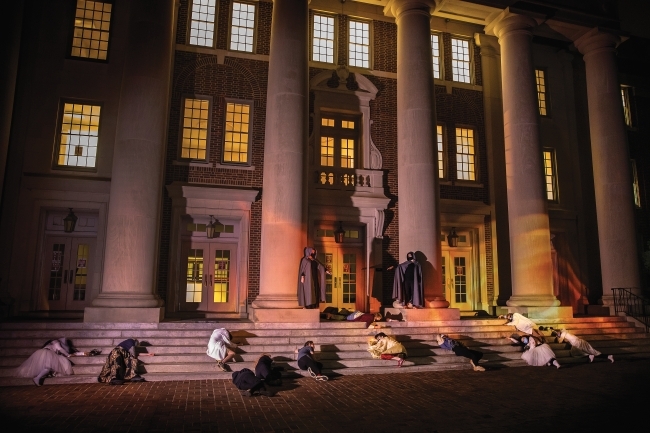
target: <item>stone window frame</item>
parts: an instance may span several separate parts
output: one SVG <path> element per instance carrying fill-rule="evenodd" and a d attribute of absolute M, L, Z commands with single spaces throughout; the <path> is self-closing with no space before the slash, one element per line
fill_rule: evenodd
<path fill-rule="evenodd" d="M 431 36 L 436 36 L 438 39 L 438 43 L 439 57 L 438 55 L 439 63 L 439 77 L 435 78 L 435 70 L 434 73 L 434 80 L 438 80 L 443 81 L 445 80 L 445 73 L 444 50 L 444 46 L 443 33 L 436 31 L 431 31 Z M 433 64 L 433 40 L 432 43 L 432 50 L 431 48 L 432 56 L 432 66 Z"/>
<path fill-rule="evenodd" d="M 441 135 L 440 133 L 442 148 L 442 162 L 440 159 L 439 150 L 436 150 L 437 157 L 436 158 L 438 165 L 438 169 L 439 181 L 446 181 L 449 177 L 448 158 L 447 154 L 448 146 L 446 134 L 447 132 L 446 124 L 442 123 L 437 123 L 436 130 L 441 127 Z M 440 164 L 442 163 L 443 176 L 440 178 Z M 436 149 L 438 144 L 438 134 L 436 131 Z"/>
<path fill-rule="evenodd" d="M 219 165 L 226 168 L 245 167 L 252 167 L 252 151 L 254 128 L 255 105 L 253 100 L 224 97 L 223 102 L 222 136 L 220 141 L 221 147 Z M 247 161 L 243 163 L 241 162 L 232 162 L 224 160 L 224 155 L 226 132 L 226 120 L 227 104 L 229 103 L 242 104 L 247 104 L 249 107 L 249 127 L 248 138 Z"/>
<path fill-rule="evenodd" d="M 634 204 L 635 208 L 640 209 L 642 208 L 641 199 L 640 188 L 639 184 L 637 167 L 635 159 L 630 159 L 631 168 L 631 172 L 633 187 L 633 196 Z"/>
<path fill-rule="evenodd" d="M 338 15 L 332 13 L 316 10 L 312 10 L 312 17 L 309 23 L 309 61 L 324 65 L 337 65 L 338 61 L 339 21 Z M 331 63 L 313 59 L 314 25 L 314 17 L 317 15 L 332 18 L 334 22 L 333 27 L 333 60 Z"/>
<path fill-rule="evenodd" d="M 213 97 L 209 95 L 184 93 L 181 96 L 179 123 L 178 145 L 177 156 L 177 161 L 184 163 L 195 164 L 209 164 L 211 152 L 212 125 L 213 109 L 214 111 Z M 182 158 L 182 152 L 184 108 L 185 99 L 189 99 L 208 100 L 208 121 L 206 141 L 206 158 L 202 159 Z"/>
<path fill-rule="evenodd" d="M 220 0 L 215 0 L 215 9 L 213 25 L 213 35 L 212 44 L 208 46 L 204 45 L 193 44 L 189 41 L 191 41 L 192 22 L 193 22 L 192 15 L 194 5 L 193 0 L 188 0 L 188 6 L 187 29 L 186 39 L 185 44 L 196 47 L 210 48 L 214 49 L 216 46 L 218 35 L 218 20 L 220 9 Z"/>
<path fill-rule="evenodd" d="M 545 192 L 547 201 L 551 203 L 559 203 L 559 197 L 557 161 L 557 157 L 555 148 L 549 147 L 543 147 L 543 156 L 542 160 L 544 165 L 543 169 L 544 177 Z M 550 161 L 551 174 L 547 173 L 548 166 L 546 161 Z M 548 198 L 550 192 L 553 198 Z M 547 159 L 547 152 L 551 156 Z M 551 191 L 549 191 L 549 186 L 551 187 Z M 549 180 L 549 175 L 550 177 L 550 183 Z"/>
<path fill-rule="evenodd" d="M 538 103 L 538 112 L 541 117 L 551 118 L 551 110 L 549 85 L 548 74 L 547 69 L 542 67 L 535 67 L 534 72 L 535 76 L 535 80 L 536 92 Z M 544 84 L 544 92 L 539 92 L 538 75 L 538 71 L 541 71 L 543 75 Z M 545 114 L 541 114 L 540 99 L 540 93 L 543 93 L 544 97 L 545 107 Z"/>
<path fill-rule="evenodd" d="M 95 100 L 68 98 L 61 98 L 59 102 L 59 111 L 57 115 L 57 123 L 52 156 L 52 169 L 59 171 L 59 170 L 91 173 L 98 173 L 99 154 L 102 130 L 102 113 L 104 110 L 104 102 Z M 95 156 L 96 162 L 94 167 L 86 167 L 66 165 L 62 165 L 58 164 L 59 149 L 63 124 L 64 108 L 66 103 L 97 106 L 101 107 L 97 136 L 97 150 L 98 154 Z"/>
<path fill-rule="evenodd" d="M 113 19 L 115 14 L 115 0 L 97 0 L 101 3 L 111 4 L 111 8 L 108 33 L 109 35 L 105 59 L 93 58 L 74 55 L 72 53 L 72 45 L 75 37 L 74 35 L 77 6 L 76 1 L 73 7 L 74 12 L 71 14 L 71 18 L 68 26 L 69 30 L 66 58 L 68 59 L 91 62 L 108 63 L 110 58 L 111 48 Z"/>
<path fill-rule="evenodd" d="M 347 16 L 347 27 L 346 31 L 347 35 L 347 39 L 346 43 L 347 47 L 347 68 L 355 68 L 361 70 L 373 70 L 374 62 L 374 54 L 373 43 L 374 39 L 373 24 L 373 20 L 366 18 L 359 17 L 353 16 Z M 368 24 L 368 66 L 354 66 L 350 64 L 350 52 L 349 48 L 350 42 L 350 24 L 353 22 L 359 22 Z"/>
<path fill-rule="evenodd" d="M 229 6 L 229 17 L 227 37 L 227 47 L 228 51 L 246 53 L 255 54 L 257 51 L 258 27 L 259 27 L 259 8 L 257 2 L 248 0 L 237 0 L 235 1 L 230 1 Z M 253 42 L 251 51 L 235 50 L 231 48 L 232 26 L 234 2 L 238 3 L 252 5 L 255 7 L 254 15 L 253 38 Z"/>
<path fill-rule="evenodd" d="M 460 179 L 458 176 L 458 157 L 459 153 L 455 149 L 454 152 L 456 163 L 454 170 L 455 174 L 454 183 L 458 185 L 466 184 L 471 185 L 476 185 L 480 184 L 480 170 L 479 157 L 478 134 L 478 128 L 473 125 L 457 123 L 459 124 L 454 124 L 454 146 L 456 146 L 456 128 L 473 130 L 474 164 L 474 180 L 468 179 Z"/>
<path fill-rule="evenodd" d="M 452 64 L 450 65 L 451 69 L 451 75 L 448 80 L 456 83 L 469 84 L 471 85 L 476 83 L 475 70 L 474 47 L 474 42 L 472 38 L 464 35 L 455 34 L 451 34 L 449 40 L 450 53 L 449 53 Z M 469 60 L 469 82 L 459 81 L 454 80 L 453 73 L 453 39 L 463 40 L 468 42 Z"/>
<path fill-rule="evenodd" d="M 360 169 L 361 162 L 362 130 L 362 113 L 350 113 L 338 110 L 334 108 L 328 108 L 320 111 L 318 118 L 315 118 L 319 125 L 318 131 L 317 155 L 315 155 L 315 166 L 321 169 L 327 168 L 355 170 Z M 335 133 L 331 134 L 334 142 L 333 166 L 325 166 L 321 164 L 320 144 L 320 140 L 323 135 L 322 119 L 329 117 L 333 118 L 335 122 Z M 342 149 L 341 140 L 345 138 L 350 138 L 354 136 L 355 143 L 354 154 L 354 168 L 341 167 L 341 155 Z M 354 133 L 346 133 L 345 128 L 336 126 L 336 121 L 349 121 L 351 120 L 355 122 Z"/>
<path fill-rule="evenodd" d="M 632 87 L 627 85 L 620 85 L 622 101 L 622 105 L 623 113 L 625 124 L 628 128 L 634 128 L 633 114 L 631 104 L 630 89 L 631 91 Z"/>

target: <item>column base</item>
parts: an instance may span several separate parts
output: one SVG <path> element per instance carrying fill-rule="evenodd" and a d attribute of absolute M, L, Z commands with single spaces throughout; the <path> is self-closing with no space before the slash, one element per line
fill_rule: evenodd
<path fill-rule="evenodd" d="M 535 306 L 515 307 L 509 307 L 506 309 L 511 313 L 519 313 L 531 319 L 545 319 L 568 318 L 573 318 L 573 308 L 569 306 L 555 306 L 539 307 Z"/>
<path fill-rule="evenodd" d="M 320 323 L 320 309 L 288 308 L 261 308 L 251 306 L 249 309 L 249 320 L 256 322 L 285 323 Z"/>
<path fill-rule="evenodd" d="M 415 309 L 393 308 L 388 308 L 384 308 L 384 316 L 389 314 L 393 317 L 402 317 L 406 322 L 431 321 L 443 321 L 460 320 L 460 310 L 456 308 L 429 308 Z"/>
<path fill-rule="evenodd" d="M 560 306 L 560 302 L 555 296 L 551 295 L 526 295 L 516 296 L 512 295 L 506 303 L 507 307 L 556 307 Z"/>
<path fill-rule="evenodd" d="M 93 307 L 108 308 L 157 308 L 163 306 L 163 301 L 153 294 L 149 293 L 116 292 L 101 292 L 92 302 Z"/>
<path fill-rule="evenodd" d="M 264 309 L 303 309 L 298 304 L 298 300 L 297 295 L 294 294 L 290 295 L 260 295 L 252 302 L 251 307 L 255 308 Z"/>
<path fill-rule="evenodd" d="M 164 317 L 164 307 L 154 307 L 150 308 L 144 307 L 135 307 L 131 308 L 121 307 L 86 307 L 84 313 L 84 322 L 92 322 L 90 323 L 103 322 L 134 323 L 160 323 Z"/>

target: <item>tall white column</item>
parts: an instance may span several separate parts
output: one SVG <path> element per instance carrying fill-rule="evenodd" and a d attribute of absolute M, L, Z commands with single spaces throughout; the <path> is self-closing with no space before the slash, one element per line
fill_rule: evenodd
<path fill-rule="evenodd" d="M 425 306 L 432 308 L 448 308 L 441 282 L 442 270 L 439 204 L 439 188 L 436 147 L 436 118 L 431 43 L 430 11 L 436 5 L 434 0 L 391 0 L 386 7 L 385 12 L 389 11 L 395 18 L 398 30 L 397 39 L 397 117 L 399 240 L 399 261 L 405 261 L 407 252 L 414 251 L 422 266 L 423 271 Z"/>
<path fill-rule="evenodd" d="M 615 49 L 620 40 L 618 36 L 593 29 L 575 41 L 575 46 L 583 54 L 586 67 L 588 106 L 599 241 L 603 291 L 603 300 L 606 305 L 613 305 L 612 288 L 639 288 L 640 280 L 636 247 L 633 202 L 632 179 L 620 88 L 615 57 Z"/>
<path fill-rule="evenodd" d="M 535 89 L 534 66 L 532 58 L 532 28 L 538 24 L 534 19 L 505 11 L 486 27 L 486 32 L 498 36 L 501 49 L 501 64 L 506 162 L 506 174 L 512 281 L 512 295 L 506 305 L 513 307 L 545 307 L 556 306 L 560 303 L 553 294 L 553 272 L 550 243 L 550 231 L 544 183 L 542 152 L 539 138 L 538 103 Z"/>
<path fill-rule="evenodd" d="M 306 245 L 306 223 L 304 191 L 304 159 L 308 128 L 308 0 L 274 0 L 272 19 L 264 151 L 260 279 L 260 293 L 252 306 L 257 309 L 298 308 L 297 295 L 297 277 L 299 263 Z M 259 320 L 267 320 L 258 315 Z"/>
<path fill-rule="evenodd" d="M 137 0 L 128 3 L 129 13 L 128 37 L 120 96 L 107 223 L 105 259 L 101 293 L 85 311 L 85 321 L 137 322 L 158 322 L 162 315 L 162 302 L 155 293 L 160 202 L 168 107 L 171 64 L 174 0 Z"/>

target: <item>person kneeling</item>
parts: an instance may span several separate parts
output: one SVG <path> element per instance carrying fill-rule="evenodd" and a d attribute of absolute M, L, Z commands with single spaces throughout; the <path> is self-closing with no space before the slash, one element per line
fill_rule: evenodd
<path fill-rule="evenodd" d="M 474 371 L 485 371 L 485 367 L 479 366 L 479 362 L 484 353 L 469 349 L 460 342 L 451 338 L 444 334 L 440 334 L 436 336 L 437 342 L 442 349 L 449 350 L 453 352 L 457 356 L 465 357 L 469 359 Z"/>
<path fill-rule="evenodd" d="M 239 390 L 244 391 L 242 395 L 249 397 L 257 394 L 269 397 L 272 397 L 275 393 L 266 389 L 263 380 L 256 376 L 254 372 L 247 368 L 244 368 L 239 371 L 232 372 L 232 379 L 233 383 Z"/>

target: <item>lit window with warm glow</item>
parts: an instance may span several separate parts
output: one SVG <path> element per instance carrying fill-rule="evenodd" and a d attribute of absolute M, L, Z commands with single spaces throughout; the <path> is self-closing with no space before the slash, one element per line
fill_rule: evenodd
<path fill-rule="evenodd" d="M 355 168 L 358 137 L 358 119 L 328 113 L 326 117 L 321 117 L 320 138 L 320 165 L 326 167 Z"/>
<path fill-rule="evenodd" d="M 535 72 L 538 101 L 539 112 L 541 116 L 547 116 L 547 94 L 545 74 L 544 70 L 536 69 Z"/>
<path fill-rule="evenodd" d="M 631 160 L 631 168 L 633 184 L 633 189 L 634 203 L 637 208 L 641 208 L 641 198 L 639 186 L 638 176 L 636 164 L 636 160 Z"/>
<path fill-rule="evenodd" d="M 76 7 L 72 45 L 70 56 L 102 60 L 107 60 L 110 23 L 112 8 L 112 3 L 94 1 L 78 0 Z"/>
<path fill-rule="evenodd" d="M 443 125 L 437 125 L 437 152 L 438 158 L 439 178 L 443 180 L 445 176 L 444 157 L 444 153 L 443 130 Z"/>
<path fill-rule="evenodd" d="M 547 200 L 556 202 L 558 198 L 557 185 L 557 179 L 555 157 L 555 153 L 554 149 L 546 148 L 543 152 L 544 171 Z"/>
<path fill-rule="evenodd" d="M 441 79 L 441 66 L 440 43 L 440 36 L 437 34 L 432 34 L 431 37 L 432 52 L 433 66 L 433 75 L 435 79 Z"/>
<path fill-rule="evenodd" d="M 370 25 L 368 22 L 349 20 L 349 65 L 364 68 L 370 68 Z"/>
<path fill-rule="evenodd" d="M 312 60 L 317 62 L 334 63 L 334 45 L 335 41 L 334 18 L 330 16 L 314 14 L 313 19 L 312 50 Z"/>
<path fill-rule="evenodd" d="M 253 52 L 253 45 L 255 25 L 255 5 L 247 3 L 233 2 L 232 11 L 232 16 L 230 42 L 230 49 L 236 51 Z"/>
<path fill-rule="evenodd" d="M 621 92 L 623 108 L 625 122 L 627 126 L 632 126 L 632 117 L 630 101 L 629 90 L 630 88 L 626 86 L 621 86 Z"/>
<path fill-rule="evenodd" d="M 251 115 L 251 105 L 246 103 L 227 102 L 226 107 L 225 138 L 224 142 L 223 163 L 249 164 L 250 142 L 250 134 L 249 130 Z"/>
<path fill-rule="evenodd" d="M 451 41 L 451 50 L 453 81 L 466 83 L 470 83 L 470 68 L 471 64 L 470 55 L 470 44 L 469 40 L 452 38 Z"/>
<path fill-rule="evenodd" d="M 207 143 L 208 141 L 210 104 L 208 99 L 199 99 L 187 98 L 184 100 L 183 113 L 183 126 L 181 150 L 181 158 L 185 159 L 200 160 L 207 160 Z"/>
<path fill-rule="evenodd" d="M 70 103 L 64 103 L 60 137 L 56 165 L 61 166 L 91 168 L 95 168 L 97 155 L 100 115 L 101 107 L 97 105 L 89 105 Z"/>
<path fill-rule="evenodd" d="M 192 0 L 191 13 L 189 40 L 189 44 L 208 47 L 212 47 L 214 43 L 216 8 L 216 0 Z"/>
<path fill-rule="evenodd" d="M 472 129 L 464 128 L 456 128 L 456 155 L 457 175 L 457 179 L 475 181 L 475 153 L 474 132 Z"/>

